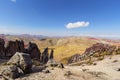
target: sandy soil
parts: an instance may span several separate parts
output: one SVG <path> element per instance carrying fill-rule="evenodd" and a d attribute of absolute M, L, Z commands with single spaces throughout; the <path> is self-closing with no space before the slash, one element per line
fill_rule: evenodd
<path fill-rule="evenodd" d="M 120 80 L 120 70 L 119 72 L 120 66 L 120 55 L 116 55 L 114 56 L 105 58 L 104 60 L 95 62 L 97 65 L 93 65 L 87 66 L 88 65 L 82 66 L 72 66 L 72 69 L 75 70 L 80 69 L 85 70 L 85 69 L 89 71 L 87 72 L 101 72 L 105 74 L 105 75 L 108 79 L 109 80 Z"/>
<path fill-rule="evenodd" d="M 15 80 L 107 80 L 106 77 L 102 76 L 102 78 L 98 77 L 97 77 L 94 75 L 86 72 L 80 71 L 82 70 L 75 69 L 71 67 L 67 67 L 64 69 L 55 68 L 54 70 L 50 70 L 50 73 L 41 73 L 43 72 L 33 73 L 17 79 Z M 71 75 L 67 76 L 64 74 L 68 71 L 72 72 L 71 73 Z"/>

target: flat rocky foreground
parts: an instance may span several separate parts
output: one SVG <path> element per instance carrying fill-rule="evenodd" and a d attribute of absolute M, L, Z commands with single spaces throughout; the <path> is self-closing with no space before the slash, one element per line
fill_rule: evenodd
<path fill-rule="evenodd" d="M 96 64 L 97 65 L 92 65 L 76 66 L 64 66 L 66 67 L 62 69 L 58 68 L 53 68 L 49 67 L 45 70 L 49 70 L 49 72 L 44 72 L 39 70 L 35 72 L 28 74 L 27 74 L 24 76 L 20 77 L 14 80 L 120 80 L 120 55 L 114 55 L 116 56 L 112 56 L 111 58 L 109 57 L 101 61 L 97 61 Z M 0 71 L 2 70 L 4 66 L 2 65 L 0 65 Z M 1 80 L 2 78 L 0 79 Z"/>
<path fill-rule="evenodd" d="M 100 74 L 101 77 L 97 77 L 96 74 L 93 74 L 86 72 L 81 71 L 81 69 L 75 69 L 71 67 L 66 66 L 66 68 L 64 69 L 54 68 L 54 70 L 50 70 L 49 68 L 50 72 L 51 73 L 46 73 L 40 72 L 29 74 L 23 77 L 16 79 L 17 80 L 107 80 L 107 78 L 103 75 L 105 74 Z"/>

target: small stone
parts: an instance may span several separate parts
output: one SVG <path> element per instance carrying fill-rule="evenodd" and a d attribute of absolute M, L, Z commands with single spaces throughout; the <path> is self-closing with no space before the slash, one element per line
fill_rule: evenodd
<path fill-rule="evenodd" d="M 64 75 L 67 76 L 68 76 L 72 75 L 71 71 L 66 71 Z"/>
<path fill-rule="evenodd" d="M 50 71 L 46 69 L 41 71 L 44 73 L 50 73 Z"/>
<path fill-rule="evenodd" d="M 118 61 L 118 60 L 114 60 L 113 63 L 119 62 Z"/>
<path fill-rule="evenodd" d="M 55 67 L 58 66 L 57 62 L 53 59 L 49 59 L 46 65 L 51 67 Z"/>
<path fill-rule="evenodd" d="M 120 71 L 120 68 L 118 68 L 117 71 Z"/>
<path fill-rule="evenodd" d="M 97 65 L 97 63 L 93 63 L 93 65 Z"/>
<path fill-rule="evenodd" d="M 82 69 L 83 72 L 85 72 L 89 70 L 90 69 Z"/>
<path fill-rule="evenodd" d="M 60 68 L 64 68 L 64 65 L 61 63 L 59 63 L 58 66 Z"/>

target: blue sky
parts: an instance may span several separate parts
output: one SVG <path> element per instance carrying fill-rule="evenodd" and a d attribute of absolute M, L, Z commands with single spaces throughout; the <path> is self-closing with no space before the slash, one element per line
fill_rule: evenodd
<path fill-rule="evenodd" d="M 87 36 L 85 35 L 96 36 L 112 36 L 119 37 L 120 35 L 120 0 L 0 0 L 0 33 L 3 33 L 8 34 L 6 33 L 15 34 L 37 34 L 51 36 L 65 36 L 80 35 Z"/>

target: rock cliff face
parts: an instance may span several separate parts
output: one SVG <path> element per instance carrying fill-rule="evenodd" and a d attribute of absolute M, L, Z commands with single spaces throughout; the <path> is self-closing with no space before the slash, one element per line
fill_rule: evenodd
<path fill-rule="evenodd" d="M 6 55 L 4 55 L 9 57 L 12 56 L 17 52 L 23 52 L 24 50 L 24 43 L 25 42 L 21 41 L 15 40 L 17 41 L 8 41 L 8 43 L 6 43 L 5 50 Z"/>
<path fill-rule="evenodd" d="M 116 52 L 119 52 L 118 49 L 119 51 L 119 47 L 117 50 L 116 46 L 112 46 L 107 44 L 99 43 L 95 43 L 97 44 L 94 44 L 90 47 L 86 49 L 84 53 L 82 55 L 78 54 L 76 54 L 72 56 L 68 59 L 68 63 L 72 63 L 83 60 L 88 57 L 93 56 L 94 57 L 98 57 L 103 56 L 104 57 L 106 55 L 110 55 L 115 53 L 116 55 Z"/>

